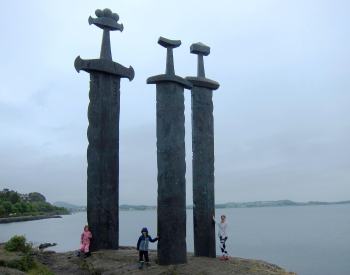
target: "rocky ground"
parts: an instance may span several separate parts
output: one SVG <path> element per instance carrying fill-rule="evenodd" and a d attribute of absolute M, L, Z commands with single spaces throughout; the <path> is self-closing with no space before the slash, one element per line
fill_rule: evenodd
<path fill-rule="evenodd" d="M 92 253 L 92 256 L 85 259 L 81 257 L 77 257 L 74 252 L 56 253 L 51 251 L 41 252 L 38 251 L 34 252 L 34 258 L 54 274 L 64 275 L 69 274 L 83 275 L 92 274 L 101 274 L 105 275 L 114 274 L 154 274 L 165 275 L 186 274 L 197 275 L 213 274 L 217 275 L 224 274 L 259 275 L 297 275 L 294 273 L 288 272 L 276 265 L 268 263 L 263 261 L 246 259 L 235 257 L 230 258 L 230 260 L 223 262 L 218 259 L 213 259 L 201 257 L 195 257 L 191 254 L 188 254 L 188 264 L 165 266 L 159 266 L 156 262 L 156 252 L 151 250 L 150 255 L 151 265 L 140 270 L 138 269 L 137 256 L 137 251 L 131 247 L 125 247 L 118 250 L 105 250 Z M 0 274 L 26 274 L 14 269 L 0 267 Z M 0 264 L 12 257 L 8 252 L 1 251 L 0 247 Z"/>

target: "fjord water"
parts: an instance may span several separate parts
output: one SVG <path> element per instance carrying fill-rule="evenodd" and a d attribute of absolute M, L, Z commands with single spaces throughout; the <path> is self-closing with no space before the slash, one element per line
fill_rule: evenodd
<path fill-rule="evenodd" d="M 311 206 L 287 207 L 247 208 L 235 209 L 216 209 L 216 215 L 226 214 L 229 224 L 229 238 L 227 243 L 229 254 L 238 257 L 260 259 L 279 265 L 290 271 L 296 272 L 300 275 L 350 275 L 350 204 L 347 205 Z M 76 250 L 79 246 L 79 238 L 86 220 L 86 212 L 63 216 L 63 219 L 51 219 L 5 224 L 0 224 L 0 242 L 4 242 L 15 234 L 24 234 L 28 239 L 36 244 L 47 242 L 55 242 L 59 244 L 53 250 L 60 251 Z M 145 211 L 120 211 L 120 245 L 129 245 L 135 246 L 142 227 L 147 226 L 152 237 L 156 235 L 156 211 L 149 210 Z M 192 210 L 187 210 L 187 243 L 188 251 L 193 251 Z M 151 248 L 156 248 L 156 244 L 151 244 Z M 216 253 L 220 253 L 218 246 Z"/>

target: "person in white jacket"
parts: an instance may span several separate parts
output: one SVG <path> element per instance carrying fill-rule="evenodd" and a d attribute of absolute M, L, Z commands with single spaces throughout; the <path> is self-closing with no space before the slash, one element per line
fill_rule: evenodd
<path fill-rule="evenodd" d="M 226 220 L 226 216 L 225 215 L 221 215 L 221 221 L 219 222 L 216 221 L 214 215 L 213 217 L 213 221 L 217 224 L 218 230 L 218 234 L 220 241 L 220 246 L 222 254 L 221 260 L 227 260 L 229 259 L 228 254 L 226 247 L 226 242 L 228 238 L 227 232 L 228 224 Z"/>

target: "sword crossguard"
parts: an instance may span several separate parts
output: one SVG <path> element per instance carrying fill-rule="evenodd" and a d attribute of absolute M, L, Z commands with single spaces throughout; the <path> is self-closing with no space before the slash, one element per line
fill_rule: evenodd
<path fill-rule="evenodd" d="M 91 59 L 87 60 L 81 59 L 79 55 L 75 60 L 74 65 L 77 72 L 79 72 L 83 70 L 89 73 L 92 72 L 102 72 L 110 74 L 117 76 L 121 78 L 128 78 L 130 82 L 131 81 L 133 80 L 135 73 L 133 67 L 131 66 L 128 68 L 118 63 L 114 62 L 110 60 L 96 59 Z"/>

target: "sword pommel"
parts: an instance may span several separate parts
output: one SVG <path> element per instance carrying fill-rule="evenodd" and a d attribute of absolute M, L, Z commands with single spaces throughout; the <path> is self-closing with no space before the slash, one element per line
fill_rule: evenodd
<path fill-rule="evenodd" d="M 119 16 L 117 13 L 112 13 L 111 9 L 107 9 L 101 10 L 99 9 L 95 11 L 97 18 L 93 18 L 90 16 L 88 20 L 89 25 L 93 24 L 97 26 L 102 29 L 111 31 L 116 30 L 123 31 L 123 24 L 118 24 Z"/>
<path fill-rule="evenodd" d="M 206 56 L 208 56 L 210 53 L 210 47 L 200 42 L 199 42 L 191 45 L 190 49 L 190 53 L 195 54 Z"/>
<path fill-rule="evenodd" d="M 163 37 L 159 37 L 158 41 L 158 45 L 159 44 L 164 47 L 167 48 L 175 48 L 180 46 L 181 45 L 181 41 L 179 40 L 171 40 Z"/>

